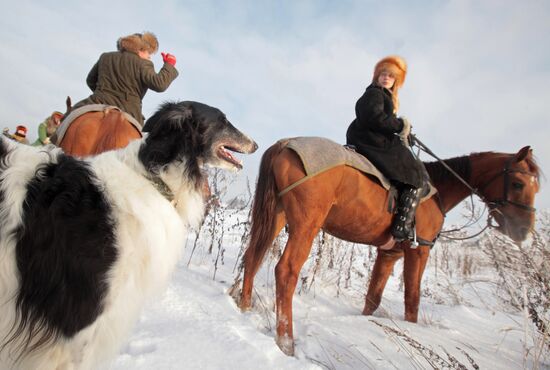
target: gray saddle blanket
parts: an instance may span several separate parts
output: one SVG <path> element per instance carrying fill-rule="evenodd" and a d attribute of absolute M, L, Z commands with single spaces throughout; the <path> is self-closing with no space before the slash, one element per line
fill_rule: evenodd
<path fill-rule="evenodd" d="M 320 137 L 296 137 L 294 138 L 282 139 L 281 142 L 286 143 L 286 147 L 293 150 L 300 157 L 308 178 L 314 176 L 337 166 L 346 165 L 354 168 L 364 173 L 374 176 L 386 190 L 390 190 L 391 184 L 389 180 L 364 156 L 342 145 L 328 139 Z M 430 192 L 422 199 L 424 200 L 429 198 L 437 191 L 430 183 Z"/>
<path fill-rule="evenodd" d="M 142 127 L 139 123 L 134 117 L 115 106 L 106 105 L 102 104 L 93 104 L 80 107 L 73 110 L 64 118 L 61 124 L 56 131 L 55 136 L 55 142 L 52 143 L 58 146 L 61 142 L 67 130 L 75 119 L 86 113 L 91 112 L 106 111 L 114 109 L 122 112 L 127 120 L 141 132 Z"/>

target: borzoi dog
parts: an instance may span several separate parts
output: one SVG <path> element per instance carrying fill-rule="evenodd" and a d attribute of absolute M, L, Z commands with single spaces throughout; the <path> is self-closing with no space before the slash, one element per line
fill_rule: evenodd
<path fill-rule="evenodd" d="M 50 146 L 39 149 L 14 143 L 6 139 L 0 139 L 0 368 L 43 369 L 95 369 L 117 353 L 137 318 L 146 297 L 163 289 L 174 269 L 185 241 L 187 228 L 199 225 L 204 213 L 201 168 L 207 166 L 228 169 L 240 169 L 243 165 L 229 152 L 252 153 L 257 149 L 256 143 L 236 129 L 217 108 L 194 102 L 164 103 L 146 123 L 144 130 L 148 132 L 143 139 L 131 142 L 128 147 L 83 160 L 67 156 L 60 149 Z"/>

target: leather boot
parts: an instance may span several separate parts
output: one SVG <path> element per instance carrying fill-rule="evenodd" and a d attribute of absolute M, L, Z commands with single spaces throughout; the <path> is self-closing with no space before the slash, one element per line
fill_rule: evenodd
<path fill-rule="evenodd" d="M 397 210 L 395 215 L 393 221 L 390 231 L 395 240 L 399 242 L 410 239 L 413 237 L 412 229 L 415 217 L 416 210 L 420 202 L 421 190 L 410 186 L 405 186 L 401 191 L 398 198 Z"/>

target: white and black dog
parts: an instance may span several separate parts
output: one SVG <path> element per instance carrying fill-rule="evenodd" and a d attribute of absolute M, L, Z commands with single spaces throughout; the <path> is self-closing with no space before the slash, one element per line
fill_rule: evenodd
<path fill-rule="evenodd" d="M 74 159 L 53 146 L 37 149 L 0 138 L 0 369 L 95 369 L 118 352 L 139 314 L 144 299 L 163 288 L 176 265 L 188 228 L 199 224 L 204 214 L 201 168 L 205 166 L 229 169 L 241 169 L 241 163 L 229 152 L 252 153 L 257 149 L 256 143 L 236 129 L 219 109 L 195 102 L 164 103 L 144 127 L 145 137 L 118 151 L 107 152 L 86 160 Z"/>

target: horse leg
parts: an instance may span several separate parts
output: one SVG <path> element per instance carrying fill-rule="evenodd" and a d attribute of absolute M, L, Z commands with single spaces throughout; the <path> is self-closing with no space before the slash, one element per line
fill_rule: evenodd
<path fill-rule="evenodd" d="M 243 282 L 239 306 L 242 311 L 246 311 L 250 309 L 252 301 L 252 294 L 254 278 L 261 265 L 265 254 L 281 230 L 284 226 L 286 221 L 282 211 L 276 215 L 274 233 L 267 243 L 264 245 L 256 247 L 249 246 L 246 251 L 243 258 L 244 260 L 244 267 Z"/>
<path fill-rule="evenodd" d="M 367 293 L 365 300 L 365 305 L 362 314 L 365 315 L 372 315 L 376 310 L 379 307 L 385 286 L 396 262 L 398 260 L 403 256 L 403 250 L 397 246 L 389 250 L 384 250 L 378 249 L 377 257 L 373 268 Z"/>
<path fill-rule="evenodd" d="M 411 322 L 416 323 L 418 318 L 418 310 L 420 299 L 420 294 L 421 280 L 429 256 L 430 250 L 429 246 L 420 246 L 415 249 L 409 247 L 405 247 L 404 275 L 405 285 L 405 320 Z"/>
<path fill-rule="evenodd" d="M 277 319 L 276 338 L 276 342 L 279 347 L 286 355 L 293 356 L 294 351 L 292 304 L 293 295 L 297 284 L 299 272 L 309 255 L 314 238 L 320 228 L 316 227 L 307 227 L 301 227 L 300 232 L 294 232 L 290 231 L 289 238 L 282 256 L 275 268 L 276 282 L 276 313 Z"/>

